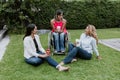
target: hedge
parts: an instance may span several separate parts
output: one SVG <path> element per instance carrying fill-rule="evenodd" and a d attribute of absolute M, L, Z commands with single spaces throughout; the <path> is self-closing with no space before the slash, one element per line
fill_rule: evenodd
<path fill-rule="evenodd" d="M 38 27 L 38 29 L 51 29 L 50 22 L 50 21 L 54 16 L 56 10 L 58 9 L 62 9 L 64 12 L 64 17 L 67 21 L 67 29 L 81 29 L 85 28 L 87 24 L 92 24 L 96 26 L 96 28 L 107 28 L 120 27 L 120 1 L 99 0 L 94 0 L 76 1 L 52 0 L 23 0 L 25 1 L 19 0 L 8 0 L 8 2 L 4 2 L 4 0 L 2 1 L 0 5 L 0 26 L 3 26 L 4 24 L 8 25 L 10 32 L 15 33 L 23 33 L 26 25 L 27 26 L 30 23 L 35 23 Z"/>

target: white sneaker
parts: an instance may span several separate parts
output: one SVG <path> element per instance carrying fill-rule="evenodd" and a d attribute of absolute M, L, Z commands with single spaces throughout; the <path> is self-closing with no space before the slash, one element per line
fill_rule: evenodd
<path fill-rule="evenodd" d="M 65 53 L 65 51 L 60 51 L 63 53 Z"/>
<path fill-rule="evenodd" d="M 56 49 L 54 52 L 55 53 L 57 53 Z"/>

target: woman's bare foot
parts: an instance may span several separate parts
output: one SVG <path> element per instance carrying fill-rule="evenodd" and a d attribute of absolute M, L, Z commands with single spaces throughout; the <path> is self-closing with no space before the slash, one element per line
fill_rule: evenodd
<path fill-rule="evenodd" d="M 78 61 L 77 60 L 75 57 L 74 59 L 72 59 L 71 63 L 74 62 Z"/>
<path fill-rule="evenodd" d="M 60 62 L 59 65 L 62 65 L 60 66 L 64 65 L 64 62 Z"/>
<path fill-rule="evenodd" d="M 69 67 L 59 66 L 58 70 L 61 71 L 69 71 Z"/>
<path fill-rule="evenodd" d="M 100 60 L 103 58 L 101 56 L 97 56 L 97 59 Z"/>

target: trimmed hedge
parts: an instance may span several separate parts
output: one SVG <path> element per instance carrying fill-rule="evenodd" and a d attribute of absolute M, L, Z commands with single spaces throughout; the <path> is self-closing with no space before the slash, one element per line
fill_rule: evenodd
<path fill-rule="evenodd" d="M 2 2 L 0 6 L 0 25 L 7 24 L 9 27 L 10 32 L 15 33 L 23 33 L 24 31 L 25 26 L 29 23 L 33 23 L 37 24 L 38 28 L 41 29 L 51 29 L 50 25 L 50 21 L 54 16 L 56 10 L 58 9 L 62 9 L 64 12 L 64 17 L 67 21 L 67 29 L 81 29 L 85 28 L 87 24 L 92 24 L 96 26 L 98 28 L 107 28 L 120 27 L 120 2 L 118 1 L 100 0 L 94 0 L 76 1 L 70 1 L 70 2 L 58 0 L 23 0 L 25 1 L 19 0 L 10 0 L 7 2 Z"/>

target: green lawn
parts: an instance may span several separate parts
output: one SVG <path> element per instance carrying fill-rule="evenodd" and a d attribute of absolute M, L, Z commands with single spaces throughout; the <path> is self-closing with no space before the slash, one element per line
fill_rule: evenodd
<path fill-rule="evenodd" d="M 70 71 L 68 72 L 60 72 L 47 64 L 46 62 L 43 64 L 37 67 L 34 67 L 25 63 L 24 61 L 23 52 L 23 45 L 22 41 L 23 35 L 10 35 L 10 42 L 8 46 L 4 56 L 1 62 L 0 63 L 0 80 L 120 80 L 120 52 L 105 46 L 101 44 L 98 45 L 99 48 L 98 48 L 101 55 L 103 59 L 101 60 L 96 60 L 95 56 L 94 54 L 92 60 L 83 60 L 79 59 L 78 62 L 75 62 L 71 64 L 67 64 L 66 66 L 70 66 Z M 102 39 L 116 38 L 120 38 L 120 28 L 117 28 L 113 29 L 99 29 L 97 30 L 99 38 Z M 82 30 L 69 30 L 69 31 L 71 34 L 71 42 L 74 42 L 76 38 L 79 38 L 79 35 L 84 31 Z M 43 34 L 45 35 L 40 35 L 41 37 L 41 42 L 44 48 L 47 48 L 47 34 Z M 55 56 L 51 56 L 58 62 L 60 62 L 65 57 L 64 55 L 60 56 L 54 55 Z"/>

